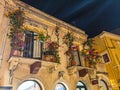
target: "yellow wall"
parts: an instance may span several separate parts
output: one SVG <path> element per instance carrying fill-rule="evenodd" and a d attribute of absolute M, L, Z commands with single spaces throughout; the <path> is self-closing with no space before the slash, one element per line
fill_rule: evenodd
<path fill-rule="evenodd" d="M 110 33 L 106 32 L 102 33 L 104 34 L 100 34 L 100 35 L 95 37 L 94 39 L 96 44 L 95 43 L 95 48 L 99 50 L 98 52 L 102 54 L 101 55 L 105 53 L 106 52 L 107 52 L 110 59 L 110 62 L 109 62 L 105 64 L 106 66 L 107 71 L 108 71 L 111 84 L 113 88 L 113 90 L 119 90 L 119 88 L 117 87 L 120 87 L 120 86 L 118 86 L 118 80 L 120 79 L 120 45 L 119 47 L 118 43 L 120 36 Z"/>

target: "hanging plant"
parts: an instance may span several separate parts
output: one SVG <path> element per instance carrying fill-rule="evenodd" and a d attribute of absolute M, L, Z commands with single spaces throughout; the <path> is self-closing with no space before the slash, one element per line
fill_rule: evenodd
<path fill-rule="evenodd" d="M 24 34 L 24 30 L 23 25 L 25 18 L 24 19 L 24 14 L 22 10 L 18 9 L 18 10 L 13 11 L 15 12 L 9 12 L 8 16 L 10 19 L 10 33 L 9 31 L 8 36 L 11 40 L 11 47 L 14 49 L 21 51 L 23 50 L 24 44 L 23 38 Z"/>
<path fill-rule="evenodd" d="M 69 47 L 71 47 L 73 44 L 74 39 L 75 39 L 73 35 L 73 33 L 69 32 L 68 33 L 64 35 L 63 39 L 63 43 L 67 45 Z"/>

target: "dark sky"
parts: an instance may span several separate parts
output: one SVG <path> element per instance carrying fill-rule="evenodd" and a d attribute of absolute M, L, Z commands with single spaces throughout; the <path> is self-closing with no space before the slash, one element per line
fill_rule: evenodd
<path fill-rule="evenodd" d="M 90 36 L 88 37 L 92 37 L 100 33 L 104 30 L 109 31 L 119 28 L 120 28 L 120 0 L 21 0 L 28 4 L 33 6 L 34 7 L 39 9 L 44 12 L 53 16 L 66 22 L 84 30 Z"/>

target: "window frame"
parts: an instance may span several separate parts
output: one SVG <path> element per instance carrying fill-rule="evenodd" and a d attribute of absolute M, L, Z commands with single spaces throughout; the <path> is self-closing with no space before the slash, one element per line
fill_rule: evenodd
<path fill-rule="evenodd" d="M 28 81 L 33 81 L 34 82 L 39 86 L 40 90 L 43 90 L 42 85 L 39 84 L 41 83 L 39 83 L 35 80 L 26 80 L 20 84 L 17 89 L 18 90 L 20 86 L 24 83 Z"/>
<path fill-rule="evenodd" d="M 43 53 L 43 42 L 40 41 L 38 40 L 38 41 L 35 39 L 35 37 L 37 33 L 36 32 L 32 32 L 32 31 L 26 31 L 26 34 L 25 34 L 25 46 L 24 49 L 25 51 L 27 51 L 27 52 L 23 52 L 23 57 L 26 57 L 26 58 L 40 59 L 41 60 L 42 59 L 42 53 Z M 40 51 L 39 51 L 40 52 L 40 55 L 39 55 L 40 57 L 34 57 L 34 49 L 35 49 L 35 46 L 34 45 L 35 45 L 35 41 L 37 41 L 38 44 L 40 45 Z M 26 46 L 28 44 L 29 47 Z M 30 41 L 28 39 L 30 38 Z M 26 43 L 26 42 L 29 42 L 29 43 Z M 39 48 L 38 46 L 37 48 Z M 27 38 L 29 38 L 27 39 Z M 30 36 L 29 36 L 30 35 Z M 28 37 L 27 36 L 28 36 Z M 28 40 L 28 41 L 27 41 Z M 28 48 L 28 49 L 27 49 Z"/>
<path fill-rule="evenodd" d="M 87 88 L 85 84 L 81 81 L 78 81 L 77 84 L 80 83 L 84 84 L 82 85 L 84 86 L 80 86 L 76 85 L 76 89 L 79 88 L 81 90 L 81 88 L 85 88 L 83 89 L 87 90 Z"/>
<path fill-rule="evenodd" d="M 63 89 L 67 90 L 66 84 L 65 86 L 62 82 L 60 82 L 56 84 L 55 89 L 56 90 L 56 86 L 59 84 L 60 84 L 65 88 Z"/>

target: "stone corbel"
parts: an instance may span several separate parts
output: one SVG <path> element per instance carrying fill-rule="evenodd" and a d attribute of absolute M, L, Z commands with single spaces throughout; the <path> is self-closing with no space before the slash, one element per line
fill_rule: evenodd
<path fill-rule="evenodd" d="M 88 73 L 90 80 L 96 79 L 97 78 L 96 71 L 94 70 L 88 70 Z"/>
<path fill-rule="evenodd" d="M 16 69 L 17 68 L 19 63 L 18 59 L 14 60 L 12 60 L 8 62 L 9 64 L 9 84 L 12 84 L 13 74 Z"/>
<path fill-rule="evenodd" d="M 76 67 L 70 67 L 72 68 L 68 68 L 68 71 L 70 75 L 77 73 L 78 71 Z"/>
<path fill-rule="evenodd" d="M 48 69 L 49 73 L 53 73 L 56 69 L 56 66 L 49 66 Z"/>

